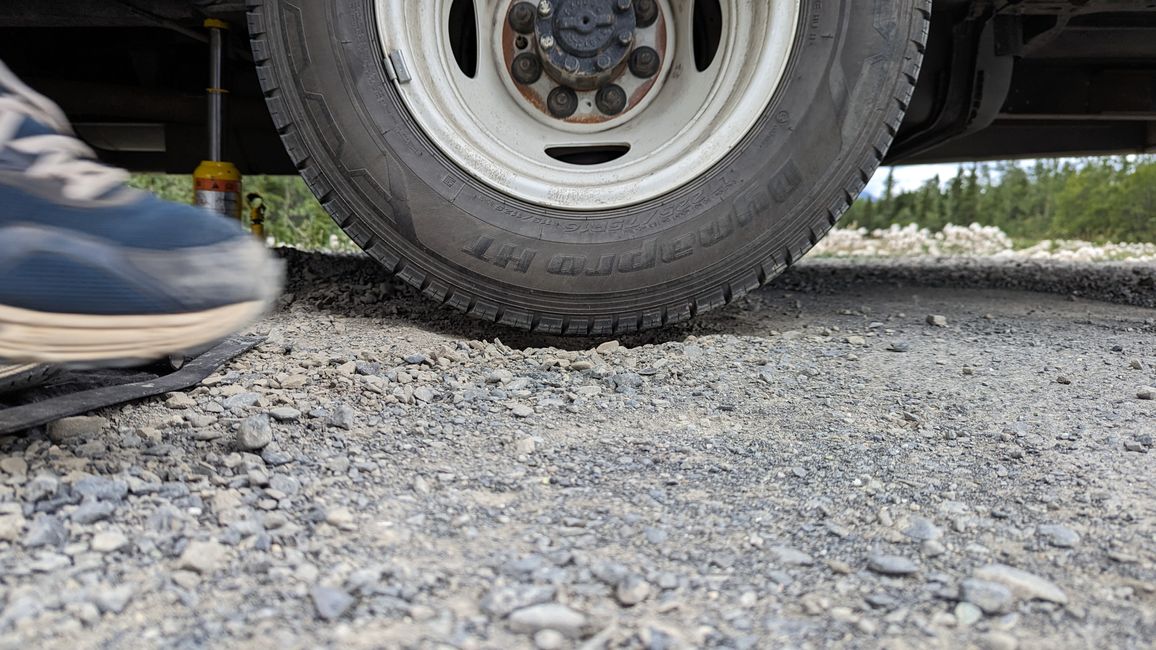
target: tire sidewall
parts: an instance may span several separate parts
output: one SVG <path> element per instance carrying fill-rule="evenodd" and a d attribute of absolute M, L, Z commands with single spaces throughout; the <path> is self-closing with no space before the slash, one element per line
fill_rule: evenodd
<path fill-rule="evenodd" d="M 882 123 L 891 112 L 904 70 L 904 55 L 913 5 L 893 0 L 803 0 L 799 27 L 786 76 L 770 104 L 739 146 L 707 173 L 667 196 L 606 213 L 576 213 L 542 208 L 506 198 L 464 172 L 438 151 L 413 122 L 386 73 L 371 0 L 335 0 L 325 3 L 275 3 L 284 57 L 276 67 L 290 110 L 303 126 L 305 145 L 320 174 L 358 224 L 350 232 L 364 247 L 371 238 L 451 287 L 468 282 L 476 295 L 525 310 L 583 313 L 666 306 L 728 286 L 741 276 L 743 286 L 762 281 L 795 260 L 826 231 L 864 184 L 889 142 Z"/>

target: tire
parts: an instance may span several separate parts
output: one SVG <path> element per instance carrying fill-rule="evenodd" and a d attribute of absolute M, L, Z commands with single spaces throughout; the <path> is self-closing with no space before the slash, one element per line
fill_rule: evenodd
<path fill-rule="evenodd" d="M 534 332 L 598 336 L 628 333 L 685 320 L 738 299 L 783 272 L 820 240 L 855 200 L 881 162 L 899 126 L 917 78 L 928 28 L 930 0 L 801 0 L 798 25 L 782 81 L 754 125 L 716 165 L 670 192 L 632 205 L 594 212 L 536 205 L 501 192 L 465 172 L 417 127 L 386 67 L 371 0 L 293 3 L 286 0 L 250 0 L 249 25 L 257 68 L 273 118 L 292 160 L 326 209 L 355 242 L 380 263 L 432 299 L 483 319 Z"/>

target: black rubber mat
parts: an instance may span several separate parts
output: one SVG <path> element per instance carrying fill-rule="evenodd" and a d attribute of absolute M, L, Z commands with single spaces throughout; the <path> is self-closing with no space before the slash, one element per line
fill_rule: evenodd
<path fill-rule="evenodd" d="M 233 337 L 184 362 L 178 370 L 171 363 L 121 370 L 64 370 L 41 385 L 25 391 L 0 396 L 0 435 L 19 433 L 60 419 L 195 386 L 227 362 L 263 342 L 264 337 Z"/>

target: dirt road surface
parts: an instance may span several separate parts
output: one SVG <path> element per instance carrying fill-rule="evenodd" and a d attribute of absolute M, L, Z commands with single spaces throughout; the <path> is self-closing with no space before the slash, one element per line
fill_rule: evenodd
<path fill-rule="evenodd" d="M 290 292 L 278 312 L 257 326 L 270 340 L 193 390 L 0 439 L 0 647 L 491 648 L 1147 648 L 1156 637 L 1156 400 L 1156 268 L 1126 265 L 1080 266 L 949 261 L 808 262 L 767 288 L 690 324 L 612 341 L 545 338 L 497 328 L 427 305 L 363 260 L 292 255 Z"/>

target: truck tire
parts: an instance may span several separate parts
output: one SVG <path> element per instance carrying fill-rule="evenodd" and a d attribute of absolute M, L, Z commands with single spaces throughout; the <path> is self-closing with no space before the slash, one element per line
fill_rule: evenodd
<path fill-rule="evenodd" d="M 687 319 L 740 298 L 782 272 L 818 242 L 854 201 L 886 154 L 914 89 L 928 29 L 930 0 L 638 0 L 560 0 L 520 7 L 510 0 L 333 0 L 322 2 L 249 0 L 249 25 L 255 59 L 271 113 L 293 162 L 329 213 L 366 253 L 430 298 L 480 318 L 542 333 L 602 336 L 633 332 Z M 538 61 L 512 60 L 520 52 Z"/>

